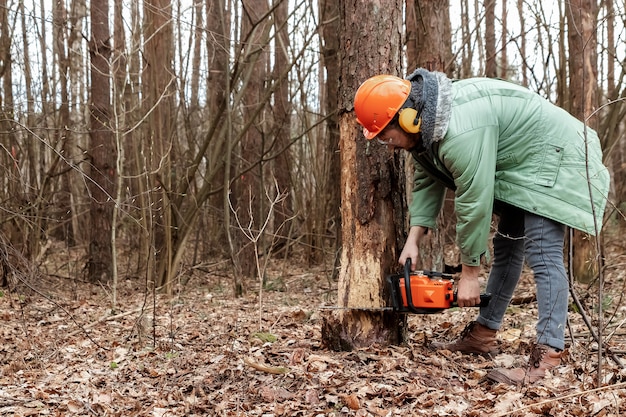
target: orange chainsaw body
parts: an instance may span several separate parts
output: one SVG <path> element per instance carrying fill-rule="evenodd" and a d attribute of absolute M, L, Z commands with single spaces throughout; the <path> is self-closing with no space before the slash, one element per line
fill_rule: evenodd
<path fill-rule="evenodd" d="M 410 290 L 412 306 L 419 309 L 446 309 L 451 307 L 454 301 L 453 281 L 449 279 L 434 279 L 419 272 L 411 274 L 409 281 L 411 286 Z M 404 278 L 399 278 L 398 283 L 400 294 L 401 294 L 403 307 L 409 307 Z"/>

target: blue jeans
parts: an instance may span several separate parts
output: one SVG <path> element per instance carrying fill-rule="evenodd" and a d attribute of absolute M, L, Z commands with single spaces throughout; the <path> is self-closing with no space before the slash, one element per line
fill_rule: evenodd
<path fill-rule="evenodd" d="M 547 345 L 560 350 L 564 349 L 564 338 L 568 309 L 569 283 L 564 264 L 564 247 L 565 225 L 512 206 L 497 202 L 493 210 L 500 215 L 498 229 L 493 239 L 494 257 L 485 292 L 491 293 L 491 300 L 487 306 L 481 308 L 477 321 L 488 328 L 499 329 L 506 310 L 509 305 L 521 275 L 524 259 L 533 272 L 538 302 L 537 343 Z"/>

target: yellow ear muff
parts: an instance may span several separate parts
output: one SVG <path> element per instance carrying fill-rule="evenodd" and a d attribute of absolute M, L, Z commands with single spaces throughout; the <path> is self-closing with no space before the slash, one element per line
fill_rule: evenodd
<path fill-rule="evenodd" d="M 421 118 L 417 119 L 417 111 L 412 108 L 406 108 L 399 110 L 399 119 L 398 119 L 400 127 L 406 132 L 415 134 L 420 132 L 422 119 Z"/>

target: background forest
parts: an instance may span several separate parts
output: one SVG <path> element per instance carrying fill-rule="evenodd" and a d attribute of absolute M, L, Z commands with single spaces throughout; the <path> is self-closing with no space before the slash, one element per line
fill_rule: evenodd
<path fill-rule="evenodd" d="M 499 77 L 524 85 L 566 109 L 598 131 L 612 177 L 611 200 L 604 220 L 607 238 L 597 243 L 572 234 L 572 247 L 588 245 L 585 257 L 570 254 L 572 270 L 579 271 L 594 299 L 588 328 L 603 327 L 603 306 L 610 309 L 614 334 L 619 334 L 622 300 L 607 301 L 602 273 L 608 274 L 620 294 L 624 247 L 619 238 L 625 223 L 621 208 L 626 200 L 626 13 L 624 1 L 454 0 L 345 0 L 52 0 L 0 0 L 0 274 L 0 284 L 16 297 L 4 297 L 3 321 L 21 318 L 21 326 L 62 321 L 64 326 L 86 330 L 77 349 L 94 344 L 108 365 L 122 363 L 148 344 L 168 355 L 183 351 L 174 335 L 192 321 L 193 305 L 177 311 L 162 296 L 194 299 L 211 311 L 217 305 L 231 308 L 197 320 L 197 330 L 185 332 L 186 349 L 210 346 L 234 328 L 199 330 L 207 319 L 237 322 L 245 315 L 247 322 L 233 327 L 257 336 L 218 343 L 243 343 L 253 352 L 288 358 L 294 369 L 323 374 L 354 359 L 366 374 L 397 370 L 406 359 L 431 361 L 415 351 L 366 352 L 364 357 L 309 355 L 318 346 L 320 318 L 303 308 L 264 312 L 263 303 L 329 302 L 337 291 L 337 282 L 359 280 L 350 271 L 361 255 L 341 225 L 367 223 L 366 208 L 349 210 L 341 205 L 353 194 L 345 180 L 361 173 L 363 166 L 345 157 L 362 137 L 354 119 L 352 99 L 358 85 L 369 76 L 382 72 L 404 76 L 420 65 L 460 79 L 475 76 Z M 84 395 L 96 415 L 174 415 L 207 415 L 268 409 L 252 405 L 259 399 L 272 404 L 272 413 L 292 415 L 294 398 L 305 397 L 308 410 L 385 415 L 405 412 L 428 395 L 425 415 L 476 415 L 458 401 L 459 413 L 432 408 L 442 400 L 426 387 L 403 385 L 403 403 L 363 405 L 374 397 L 367 383 L 347 394 L 321 390 L 325 376 L 309 387 L 303 374 L 277 388 L 267 380 L 283 371 L 248 360 L 247 366 L 269 375 L 238 386 L 244 364 L 224 366 L 229 354 L 202 357 L 203 371 L 221 375 L 208 382 L 178 371 L 191 362 L 133 368 L 124 378 L 187 378 L 183 395 L 158 399 L 165 388 L 182 385 L 170 379 L 148 395 L 154 402 L 124 391 L 135 403 L 114 406 L 116 389 Z M 27 397 L 40 402 L 33 409 L 87 410 L 84 402 L 37 388 L 39 394 L 4 391 L 9 373 L 43 371 L 45 359 L 35 365 L 17 352 L 33 350 L 31 336 L 43 330 L 7 328 L 2 335 L 14 347 L 5 349 L 4 371 L 0 376 L 0 407 L 23 407 Z M 432 265 L 455 264 L 453 226 L 444 216 L 440 234 L 423 250 Z M 411 165 L 400 153 L 390 157 L 382 148 L 376 151 L 393 174 L 375 181 L 397 183 L 401 193 Z M 621 382 L 620 369 L 601 372 L 602 351 L 578 389 Z M 384 244 L 375 280 L 394 266 L 404 235 L 397 231 Z M 273 326 L 286 317 L 298 341 L 267 348 Z M 53 349 L 55 359 L 72 375 L 66 378 L 98 386 L 81 365 L 67 366 L 68 357 Z M 121 320 L 117 342 L 87 332 L 88 327 Z M 254 383 L 273 388 L 236 401 L 226 395 L 246 392 Z M 399 231 L 403 231 L 403 209 L 395 203 L 387 207 Z M 499 413 L 526 402 L 508 393 Z M 442 320 L 452 328 L 465 318 L 454 311 Z M 594 412 L 626 412 L 620 401 Z M 25 313 L 25 293 L 42 304 Z M 475 403 L 494 405 L 494 398 L 476 393 Z M 200 393 L 220 386 L 222 398 Z M 533 398 L 556 395 L 550 390 L 530 393 Z M 582 411 L 604 402 L 585 399 Z M 486 365 L 478 361 L 471 372 L 480 374 Z M 161 316 L 155 312 L 162 301 L 169 306 Z M 411 340 L 418 346 L 424 336 L 421 332 Z M 596 348 L 603 338 L 591 331 Z M 403 384 L 411 377 L 403 374 L 396 378 Z M 8 402 L 5 392 L 19 399 Z"/>
<path fill-rule="evenodd" d="M 308 1 L 191 1 L 159 0 L 127 3 L 120 0 L 31 2 L 3 0 L 1 46 L 2 105 L 2 226 L 7 242 L 31 261 L 41 261 L 51 241 L 85 249 L 85 258 L 63 274 L 111 283 L 119 274 L 146 277 L 158 287 L 170 284 L 183 270 L 212 264 L 217 259 L 231 259 L 238 294 L 244 289 L 246 280 L 262 274 L 256 260 L 262 255 L 287 256 L 295 250 L 310 264 L 333 257 L 340 245 L 339 144 L 339 116 L 349 109 L 350 97 L 338 98 L 339 82 L 353 89 L 364 79 L 341 79 L 339 64 L 345 45 L 340 45 L 340 4 Z M 418 64 L 420 49 L 441 50 L 439 62 L 422 58 L 418 65 L 440 70 L 454 77 L 487 76 L 504 78 L 523 84 L 584 119 L 600 132 L 607 163 L 613 170 L 615 206 L 624 200 L 623 172 L 624 154 L 624 5 L 617 2 L 542 2 L 524 1 L 486 2 L 458 0 L 408 3 L 402 37 L 406 52 L 381 72 L 410 73 Z M 120 272 L 116 260 L 123 248 L 130 249 L 132 270 Z M 422 43 L 435 36 L 444 47 Z M 428 10 L 452 10 L 435 15 Z M 403 8 L 394 2 L 384 8 Z"/>

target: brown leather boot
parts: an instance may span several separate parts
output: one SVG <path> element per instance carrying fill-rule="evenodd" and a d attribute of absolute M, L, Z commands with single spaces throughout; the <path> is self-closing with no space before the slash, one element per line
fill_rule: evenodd
<path fill-rule="evenodd" d="M 471 321 L 461 333 L 458 339 L 449 343 L 439 342 L 433 342 L 431 345 L 433 348 L 482 355 L 498 354 L 496 335 L 497 330 L 493 330 L 486 327 L 475 321 Z"/>
<path fill-rule="evenodd" d="M 487 374 L 487 378 L 497 382 L 506 383 L 512 385 L 519 385 L 537 382 L 545 377 L 546 372 L 559 365 L 563 354 L 563 351 L 558 351 L 546 345 L 538 345 L 534 346 L 529 359 L 529 366 L 526 368 L 502 369 L 496 369 L 492 370 Z"/>

